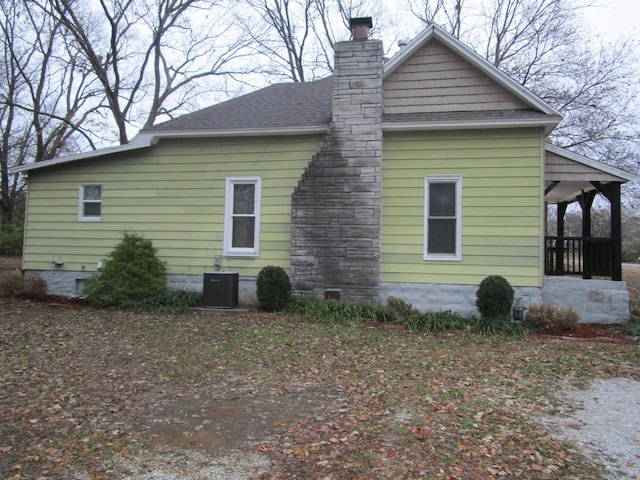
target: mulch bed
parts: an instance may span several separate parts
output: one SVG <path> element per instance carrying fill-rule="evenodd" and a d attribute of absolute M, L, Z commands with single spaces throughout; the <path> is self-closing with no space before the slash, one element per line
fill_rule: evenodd
<path fill-rule="evenodd" d="M 564 331 L 551 331 L 532 333 L 530 337 L 541 339 L 554 339 L 584 342 L 595 342 L 619 344 L 637 344 L 639 339 L 623 334 L 624 325 L 620 324 L 600 324 L 580 323 L 575 331 L 570 332 Z"/>

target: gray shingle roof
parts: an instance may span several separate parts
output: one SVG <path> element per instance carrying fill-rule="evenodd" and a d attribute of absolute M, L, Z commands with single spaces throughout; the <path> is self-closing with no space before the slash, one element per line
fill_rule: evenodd
<path fill-rule="evenodd" d="M 200 130 L 234 130 L 315 126 L 328 126 L 331 120 L 333 76 L 313 82 L 276 84 L 254 92 L 229 100 L 148 128 L 144 132 L 172 132 Z"/>

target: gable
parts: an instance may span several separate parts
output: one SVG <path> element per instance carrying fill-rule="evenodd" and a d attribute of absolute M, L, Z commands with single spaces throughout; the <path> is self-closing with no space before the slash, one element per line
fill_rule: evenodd
<path fill-rule="evenodd" d="M 438 40 L 432 39 L 417 50 L 386 78 L 384 84 L 384 114 L 394 114 L 433 113 L 475 111 L 527 110 L 531 108 L 513 94 Z"/>

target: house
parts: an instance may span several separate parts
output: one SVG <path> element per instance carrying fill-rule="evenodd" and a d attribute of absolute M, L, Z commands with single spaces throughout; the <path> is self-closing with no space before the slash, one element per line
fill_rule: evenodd
<path fill-rule="evenodd" d="M 212 270 L 217 255 L 223 271 L 240 273 L 240 303 L 251 303 L 255 297 L 255 276 L 267 264 L 285 267 L 297 293 L 322 297 L 338 297 L 351 302 L 385 302 L 389 296 L 398 296 L 421 310 L 448 310 L 474 314 L 476 288 L 485 276 L 498 274 L 507 278 L 522 303 L 566 303 L 580 310 L 584 321 L 622 321 L 629 317 L 628 292 L 620 277 L 620 185 L 632 178 L 629 174 L 547 144 L 545 137 L 561 120 L 561 114 L 435 25 L 428 28 L 387 62 L 383 58 L 381 41 L 368 39 L 371 19 L 353 19 L 354 40 L 336 44 L 334 75 L 316 82 L 274 85 L 143 130 L 130 144 L 19 167 L 28 180 L 23 268 L 26 275 L 43 277 L 51 294 L 72 296 L 80 293 L 83 280 L 99 270 L 102 261 L 120 240 L 124 230 L 139 233 L 152 240 L 167 268 L 167 282 L 172 288 L 203 289 L 203 272 Z M 559 211 L 576 200 L 588 211 L 596 191 L 606 193 L 612 204 L 612 237 L 605 246 L 608 262 L 595 261 L 588 222 L 580 239 L 566 239 L 559 223 L 557 237 L 545 238 L 546 203 L 559 203 Z M 612 280 L 571 278 L 563 274 L 610 275 Z"/>

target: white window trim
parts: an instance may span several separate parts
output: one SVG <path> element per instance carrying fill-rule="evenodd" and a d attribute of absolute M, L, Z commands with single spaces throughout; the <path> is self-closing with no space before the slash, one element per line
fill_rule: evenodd
<path fill-rule="evenodd" d="M 78 212 L 77 217 L 79 222 L 101 222 L 102 218 L 103 206 L 103 199 L 102 192 L 103 194 L 102 184 L 98 183 L 86 183 L 79 185 L 78 198 Z M 100 207 L 100 216 L 83 216 L 85 202 L 84 195 L 84 188 L 91 186 L 101 186 Z M 97 201 L 91 201 L 95 203 Z"/>
<path fill-rule="evenodd" d="M 425 176 L 424 193 L 424 230 L 423 259 L 426 261 L 462 261 L 462 176 L 458 175 L 429 175 Z M 437 254 L 428 252 L 428 238 L 429 233 L 428 229 L 429 205 L 429 187 L 430 183 L 451 183 L 455 183 L 456 189 L 456 237 L 455 254 Z"/>
<path fill-rule="evenodd" d="M 225 181 L 225 205 L 224 228 L 223 253 L 226 256 L 249 257 L 256 257 L 259 255 L 260 233 L 261 186 L 261 177 L 227 177 Z M 254 233 L 254 248 L 233 248 L 232 243 L 233 223 L 232 219 L 233 207 L 233 186 L 237 184 L 251 184 L 255 185 L 254 207 L 254 216 L 255 220 Z"/>

